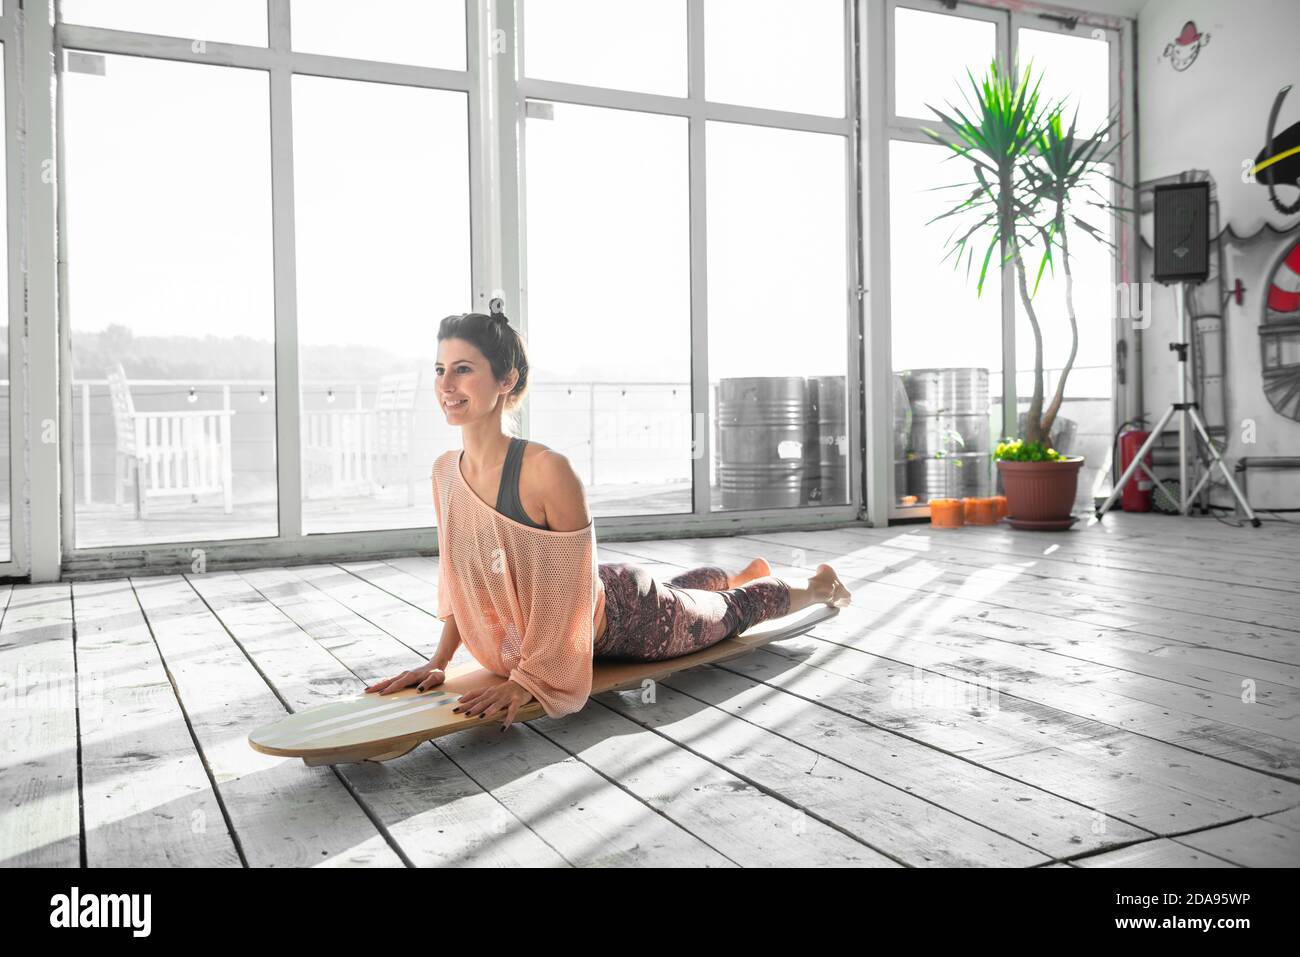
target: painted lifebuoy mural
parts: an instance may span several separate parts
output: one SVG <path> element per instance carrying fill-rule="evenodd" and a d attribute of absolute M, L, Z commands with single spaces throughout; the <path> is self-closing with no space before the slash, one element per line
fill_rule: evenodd
<path fill-rule="evenodd" d="M 1259 328 L 1264 390 L 1273 408 L 1286 417 L 1300 421 L 1300 241 L 1295 241 L 1277 264 L 1270 277 L 1262 323 Z"/>
<path fill-rule="evenodd" d="M 1288 246 L 1269 276 L 1260 328 L 1261 362 L 1264 392 L 1272 406 L 1279 414 L 1300 422 L 1300 240 L 1288 240 Z M 1288 84 L 1279 90 L 1274 99 L 1267 123 L 1264 148 L 1257 155 L 1251 172 L 1257 182 L 1267 187 L 1270 204 L 1279 214 L 1290 215 L 1300 211 L 1300 195 L 1281 195 L 1280 187 L 1300 189 L 1300 122 L 1292 123 L 1280 132 L 1277 127 L 1283 104 L 1292 87 Z"/>

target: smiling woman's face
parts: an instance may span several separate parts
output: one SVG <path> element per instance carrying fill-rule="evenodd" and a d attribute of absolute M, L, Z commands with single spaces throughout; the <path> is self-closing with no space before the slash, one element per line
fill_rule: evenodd
<path fill-rule="evenodd" d="M 512 369 L 504 383 L 495 379 L 489 362 L 479 349 L 468 341 L 457 338 L 446 338 L 439 343 L 435 371 L 439 404 L 449 424 L 461 425 L 494 411 L 502 393 L 510 392 L 516 379 L 516 372 Z"/>

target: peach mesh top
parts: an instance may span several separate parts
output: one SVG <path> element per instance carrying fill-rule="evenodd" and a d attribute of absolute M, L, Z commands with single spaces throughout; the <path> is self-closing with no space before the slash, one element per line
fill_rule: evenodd
<path fill-rule="evenodd" d="M 528 690 L 552 718 L 582 710 L 592 685 L 593 638 L 605 604 L 604 588 L 597 572 L 594 520 L 581 529 L 571 531 L 539 530 L 503 515 L 478 497 L 460 471 L 461 449 L 442 453 L 434 462 L 432 477 L 439 535 L 438 619 L 453 617 L 468 650 L 483 668 L 512 680 Z"/>

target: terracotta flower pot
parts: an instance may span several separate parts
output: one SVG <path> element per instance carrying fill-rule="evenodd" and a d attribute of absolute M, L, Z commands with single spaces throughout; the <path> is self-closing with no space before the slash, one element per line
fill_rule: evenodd
<path fill-rule="evenodd" d="M 1078 520 L 1071 515 L 1077 489 L 1078 473 L 1085 460 L 1083 456 L 1068 456 L 1058 461 L 1023 461 L 999 460 L 997 464 L 1006 494 L 1008 509 L 1007 521 L 1015 528 L 1037 530 L 1066 530 Z"/>

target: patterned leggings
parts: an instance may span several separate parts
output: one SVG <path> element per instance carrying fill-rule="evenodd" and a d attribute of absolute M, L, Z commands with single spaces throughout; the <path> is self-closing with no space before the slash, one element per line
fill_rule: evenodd
<path fill-rule="evenodd" d="M 657 581 L 645 568 L 632 564 L 598 564 L 598 570 L 606 592 L 606 631 L 593 648 L 593 657 L 641 661 L 663 660 L 701 650 L 760 622 L 788 614 L 790 603 L 790 586 L 772 577 L 761 578 L 734 588 L 727 588 L 728 575 L 721 567 L 705 566 L 686 571 L 664 582 Z"/>

